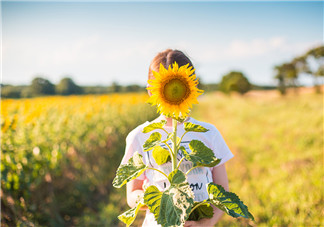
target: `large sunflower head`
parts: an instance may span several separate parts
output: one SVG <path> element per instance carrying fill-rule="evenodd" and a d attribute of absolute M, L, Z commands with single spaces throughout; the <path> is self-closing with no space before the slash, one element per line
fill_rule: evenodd
<path fill-rule="evenodd" d="M 147 88 L 152 94 L 149 99 L 148 102 L 153 105 L 157 105 L 158 112 L 168 117 L 171 117 L 177 119 L 182 119 L 187 117 L 191 108 L 192 108 L 192 104 L 198 104 L 197 97 L 203 93 L 203 90 L 197 89 L 198 81 L 193 73 L 195 71 L 189 64 L 179 67 L 175 61 L 167 70 L 161 63 L 160 65 L 159 72 L 153 71 L 154 79 L 148 80 L 149 87 Z"/>

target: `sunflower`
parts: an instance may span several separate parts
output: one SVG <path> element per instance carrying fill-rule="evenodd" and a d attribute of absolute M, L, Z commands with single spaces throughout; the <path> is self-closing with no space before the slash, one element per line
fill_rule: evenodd
<path fill-rule="evenodd" d="M 148 100 L 149 103 L 153 105 L 157 105 L 157 109 L 160 114 L 177 119 L 183 119 L 187 117 L 191 108 L 192 108 L 192 104 L 198 104 L 197 97 L 203 93 L 203 90 L 197 89 L 198 81 L 193 73 L 195 71 L 189 64 L 179 67 L 175 61 L 173 64 L 169 66 L 168 71 L 161 63 L 159 72 L 153 71 L 154 79 L 148 80 L 148 84 L 150 85 L 147 89 L 151 91 L 151 95 L 152 94 Z"/>

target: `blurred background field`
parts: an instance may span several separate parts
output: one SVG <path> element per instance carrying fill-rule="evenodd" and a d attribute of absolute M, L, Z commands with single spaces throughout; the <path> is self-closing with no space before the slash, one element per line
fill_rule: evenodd
<path fill-rule="evenodd" d="M 2 128 L 1 141 L 1 226 L 123 226 L 116 217 L 126 209 L 125 188 L 116 190 L 112 187 L 111 183 L 124 152 L 126 135 L 137 125 L 157 117 L 154 109 L 145 103 L 147 95 L 139 93 L 94 96 L 42 97 L 38 98 L 13 100 L 9 99 L 1 101 L 1 124 Z M 201 97 L 200 104 L 195 106 L 192 113 L 193 118 L 215 124 L 236 156 L 226 164 L 230 183 L 230 190 L 238 194 L 248 207 L 255 217 L 255 223 L 223 216 L 218 226 L 322 226 L 324 213 L 323 188 L 323 95 L 312 92 L 289 93 L 283 97 L 276 91 L 253 91 L 243 95 L 226 95 L 216 92 L 206 94 Z M 140 225 L 140 218 L 134 226 Z"/>

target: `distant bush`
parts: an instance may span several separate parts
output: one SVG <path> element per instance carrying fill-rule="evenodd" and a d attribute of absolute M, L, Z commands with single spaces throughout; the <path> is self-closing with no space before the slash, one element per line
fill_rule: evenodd
<path fill-rule="evenodd" d="M 243 73 L 241 72 L 239 72 L 233 71 L 223 76 L 221 83 L 219 85 L 219 90 L 227 94 L 233 91 L 243 94 L 249 91 L 252 87 L 250 83 Z"/>
<path fill-rule="evenodd" d="M 1 87 L 1 97 L 6 98 L 20 98 L 21 96 L 21 89 L 19 87 L 10 85 L 5 85 Z"/>
<path fill-rule="evenodd" d="M 25 87 L 21 89 L 20 98 L 29 98 L 33 97 L 33 94 L 30 86 L 25 86 Z"/>
<path fill-rule="evenodd" d="M 55 88 L 56 94 L 63 95 L 81 94 L 82 92 L 82 88 L 75 84 L 73 80 L 70 78 L 66 78 L 68 77 L 64 78 L 57 84 Z"/>
<path fill-rule="evenodd" d="M 51 95 L 55 94 L 55 88 L 54 84 L 53 84 L 48 80 L 40 77 L 36 77 L 36 78 L 32 80 L 31 87 L 31 91 L 34 96 L 43 95 Z"/>
<path fill-rule="evenodd" d="M 125 92 L 142 92 L 146 90 L 144 87 L 138 85 L 132 84 L 133 85 L 128 85 L 123 88 L 125 88 Z"/>

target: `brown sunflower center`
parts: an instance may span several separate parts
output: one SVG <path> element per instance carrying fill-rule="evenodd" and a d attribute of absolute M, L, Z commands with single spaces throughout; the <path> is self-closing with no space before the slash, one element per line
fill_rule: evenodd
<path fill-rule="evenodd" d="M 163 88 L 163 93 L 166 101 L 172 104 L 180 104 L 183 100 L 189 96 L 190 90 L 187 81 L 179 79 L 180 78 L 174 78 L 165 83 L 164 87 Z"/>

